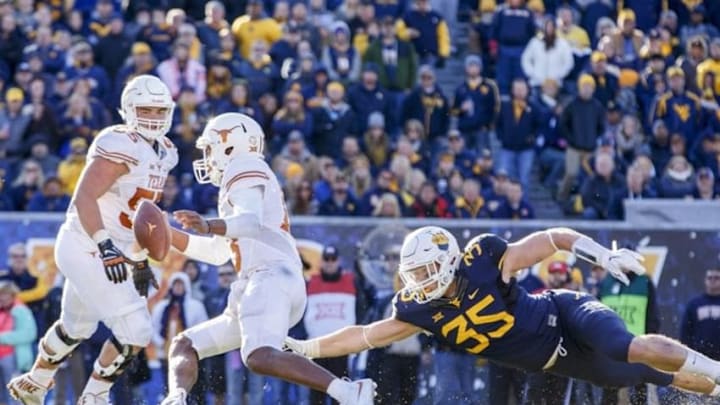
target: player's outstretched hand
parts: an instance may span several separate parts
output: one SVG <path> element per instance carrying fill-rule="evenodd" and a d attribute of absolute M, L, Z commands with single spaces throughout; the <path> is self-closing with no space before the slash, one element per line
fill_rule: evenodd
<path fill-rule="evenodd" d="M 152 285 L 155 289 L 159 289 L 159 285 L 151 268 L 148 260 L 146 257 L 144 260 L 133 262 L 134 267 L 133 272 L 133 282 L 136 289 L 141 296 L 146 297 L 148 296 L 149 286 Z"/>
<path fill-rule="evenodd" d="M 625 285 L 629 285 L 629 280 L 625 272 L 632 272 L 639 275 L 645 274 L 645 269 L 642 263 L 644 260 L 643 256 L 636 252 L 628 249 L 623 248 L 619 250 L 613 249 L 607 257 L 603 266 L 612 276 L 620 281 Z"/>
<path fill-rule="evenodd" d="M 128 274 L 126 265 L 127 259 L 123 253 L 114 245 L 111 239 L 107 239 L 97 244 L 98 246 L 105 270 L 107 278 L 112 282 L 116 284 L 121 283 L 127 280 Z"/>
<path fill-rule="evenodd" d="M 308 358 L 313 358 L 319 356 L 319 346 L 316 341 L 312 340 L 300 340 L 294 339 L 289 336 L 285 338 L 284 347 L 285 350 L 293 352 Z"/>
<path fill-rule="evenodd" d="M 178 210 L 173 213 L 173 216 L 176 221 L 181 224 L 182 228 L 185 230 L 191 230 L 200 234 L 209 234 L 209 225 L 206 219 L 196 212 L 189 210 Z"/>

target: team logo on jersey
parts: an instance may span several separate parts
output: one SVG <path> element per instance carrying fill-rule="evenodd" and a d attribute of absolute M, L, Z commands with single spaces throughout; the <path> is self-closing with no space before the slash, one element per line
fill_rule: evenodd
<path fill-rule="evenodd" d="M 432 237 L 431 242 L 439 247 L 439 249 L 444 250 L 442 251 L 447 251 L 449 246 L 449 241 L 447 237 L 447 236 L 442 233 L 437 233 L 432 235 Z"/>
<path fill-rule="evenodd" d="M 237 125 L 233 127 L 228 129 L 218 129 L 220 130 L 212 129 L 211 130 L 220 136 L 222 143 L 226 143 L 229 135 L 232 131 L 238 128 L 243 127 L 245 126 L 241 125 Z"/>
<path fill-rule="evenodd" d="M 443 319 L 444 318 L 444 314 L 441 312 L 437 312 L 436 314 L 432 316 L 433 321 L 436 323 Z"/>

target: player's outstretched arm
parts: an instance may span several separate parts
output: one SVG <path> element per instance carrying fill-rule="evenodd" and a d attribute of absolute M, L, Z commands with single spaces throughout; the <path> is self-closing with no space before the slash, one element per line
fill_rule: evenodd
<path fill-rule="evenodd" d="M 516 242 L 508 244 L 502 265 L 502 270 L 505 275 L 510 276 L 515 272 L 531 266 L 552 255 L 558 250 L 572 251 L 577 257 L 604 268 L 616 278 L 624 283 L 629 284 L 625 271 L 632 271 L 638 274 L 644 274 L 645 270 L 641 263 L 643 259 L 641 255 L 628 249 L 610 250 L 599 244 L 587 236 L 568 228 L 551 228 L 544 231 L 535 232 Z"/>
<path fill-rule="evenodd" d="M 217 266 L 227 263 L 233 255 L 227 240 L 223 240 L 223 238 L 207 237 L 193 235 L 175 228 L 171 228 L 172 238 L 171 244 L 173 248 L 190 258 Z"/>
<path fill-rule="evenodd" d="M 233 214 L 223 218 L 215 218 L 207 220 L 197 213 L 189 210 L 180 210 L 173 213 L 175 219 L 182 225 L 183 229 L 190 229 L 201 234 L 212 234 L 234 239 L 243 238 L 252 238 L 259 232 L 262 226 L 263 208 L 263 198 L 264 188 L 260 186 L 242 188 L 235 186 L 228 194 L 228 199 L 233 205 Z"/>
<path fill-rule="evenodd" d="M 357 325 L 343 328 L 331 334 L 305 341 L 286 338 L 286 346 L 293 351 L 310 358 L 317 358 L 336 357 L 359 352 L 369 349 L 386 346 L 392 343 L 406 338 L 422 330 L 408 323 L 393 318 L 389 318 L 366 325 Z"/>

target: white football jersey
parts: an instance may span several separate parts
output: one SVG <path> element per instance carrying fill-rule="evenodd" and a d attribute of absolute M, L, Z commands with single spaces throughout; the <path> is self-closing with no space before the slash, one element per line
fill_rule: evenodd
<path fill-rule="evenodd" d="M 88 151 L 88 161 L 100 157 L 118 163 L 127 165 L 129 172 L 119 178 L 107 192 L 97 200 L 105 229 L 109 232 L 112 239 L 123 250 L 128 248 L 134 241 L 132 229 L 132 219 L 139 202 L 144 199 L 156 202 L 160 200 L 168 174 L 178 163 L 178 151 L 170 140 L 164 136 L 157 139 L 157 153 L 150 143 L 120 124 L 106 128 L 97 135 Z M 66 224 L 70 229 L 84 233 L 76 208 L 72 203 L 68 210 Z"/>
<path fill-rule="evenodd" d="M 285 204 L 283 192 L 275 175 L 266 162 L 259 158 L 236 158 L 231 161 L 224 172 L 219 193 L 218 210 L 220 217 L 233 216 L 233 207 L 230 196 L 237 201 L 242 198 L 243 191 L 253 187 L 260 186 L 264 188 L 263 200 L 262 231 L 256 238 L 241 238 L 237 240 L 227 239 L 233 253 L 232 261 L 237 271 L 253 268 L 279 262 L 283 262 L 302 271 L 302 263 L 297 250 L 296 243 L 290 232 L 289 215 Z"/>

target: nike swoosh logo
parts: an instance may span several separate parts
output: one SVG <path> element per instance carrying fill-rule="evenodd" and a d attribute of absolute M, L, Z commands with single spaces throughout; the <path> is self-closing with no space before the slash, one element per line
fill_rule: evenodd
<path fill-rule="evenodd" d="M 473 291 L 473 293 L 468 295 L 468 298 L 471 300 L 473 300 L 477 294 L 479 290 L 480 289 L 476 289 L 477 290 Z"/>

